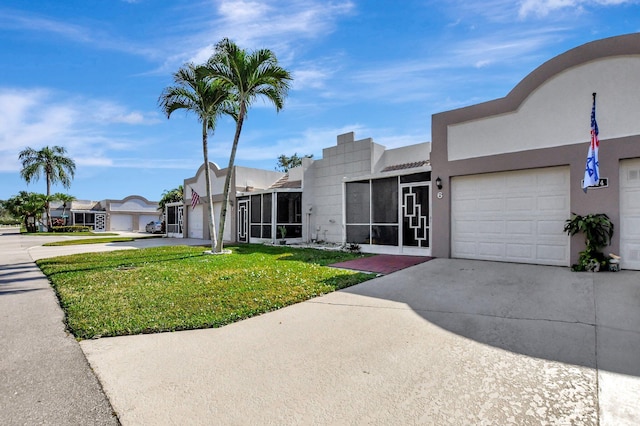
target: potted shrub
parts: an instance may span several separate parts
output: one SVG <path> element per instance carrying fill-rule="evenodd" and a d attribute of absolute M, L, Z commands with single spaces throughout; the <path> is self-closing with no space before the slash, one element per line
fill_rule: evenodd
<path fill-rule="evenodd" d="M 285 226 L 279 226 L 278 228 L 280 235 L 280 239 L 281 237 L 280 243 L 281 245 L 285 245 L 286 243 L 285 237 L 286 237 L 287 230 Z"/>
<path fill-rule="evenodd" d="M 588 271 L 597 272 L 607 265 L 608 259 L 600 250 L 607 245 L 611 245 L 611 239 L 614 232 L 614 225 L 606 214 L 590 214 L 583 216 L 572 213 L 572 217 L 565 222 L 564 231 L 572 236 L 578 233 L 584 233 L 586 249 L 580 252 L 578 263 L 572 266 L 573 271 Z"/>

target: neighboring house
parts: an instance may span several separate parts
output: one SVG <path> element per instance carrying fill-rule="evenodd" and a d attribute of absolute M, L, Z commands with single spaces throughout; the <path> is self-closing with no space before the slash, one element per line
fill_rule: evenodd
<path fill-rule="evenodd" d="M 167 210 L 167 231 L 173 231 L 171 236 L 180 237 L 210 239 L 209 226 L 208 201 L 206 195 L 205 170 L 203 163 L 193 177 L 184 180 L 184 206 L 181 210 L 179 203 L 172 203 Z M 226 219 L 224 241 L 236 241 L 236 231 L 235 208 L 237 195 L 243 192 L 257 191 L 267 188 L 277 180 L 281 178 L 284 174 L 280 172 L 264 170 L 235 166 L 230 187 L 229 206 Z M 213 196 L 216 231 L 217 233 L 219 225 L 218 223 L 223 197 L 222 193 L 227 169 L 221 169 L 214 163 L 210 163 L 209 166 Z M 198 200 L 193 206 L 194 191 L 198 196 Z"/>
<path fill-rule="evenodd" d="M 356 141 L 352 132 L 337 136 L 337 145 L 323 150 L 323 158 L 313 161 L 306 160 L 308 164 L 304 173 L 302 203 L 304 207 L 304 239 L 340 243 L 344 242 L 359 244 L 364 252 L 378 253 L 417 254 L 431 255 L 430 208 L 431 187 L 430 143 L 422 143 L 389 150 L 369 138 Z"/>
<path fill-rule="evenodd" d="M 97 232 L 112 231 L 144 231 L 146 223 L 160 218 L 162 213 L 158 209 L 158 202 L 150 201 L 141 196 L 133 195 L 121 200 L 108 199 L 99 201 L 75 200 L 67 204 L 66 209 L 61 202 L 51 202 L 51 215 L 53 219 L 66 219 L 66 224 L 88 226 Z"/>
<path fill-rule="evenodd" d="M 579 251 L 584 250 L 584 235 L 578 235 L 570 239 L 563 231 L 563 224 L 572 214 L 606 213 L 616 226 L 612 245 L 605 250 L 622 255 L 622 268 L 640 270 L 640 34 L 631 34 L 588 43 L 558 56 L 543 64 L 526 77 L 504 98 L 434 115 L 432 121 L 432 152 L 433 176 L 441 177 L 443 188 L 434 199 L 433 222 L 434 256 L 568 266 L 577 261 Z M 600 131 L 600 175 L 608 180 L 608 187 L 588 189 L 586 194 L 581 188 L 590 136 L 590 118 L 593 92 L 597 93 L 597 119 Z"/>
<path fill-rule="evenodd" d="M 284 228 L 287 242 L 323 241 L 333 243 L 357 243 L 366 252 L 417 254 L 430 254 L 431 243 L 430 222 L 430 187 L 429 142 L 388 150 L 371 139 L 355 140 L 353 132 L 337 136 L 337 145 L 323 150 L 323 158 L 315 160 L 304 158 L 301 166 L 291 169 L 286 173 L 241 167 L 234 167 L 224 240 L 231 242 L 274 242 L 283 238 L 282 232 Z M 199 168 L 195 176 L 184 181 L 185 202 L 183 206 L 178 203 L 167 207 L 167 228 L 172 236 L 209 239 L 204 165 Z M 212 182 L 215 218 L 219 219 L 226 170 L 210 163 Z M 192 207 L 193 190 L 200 196 L 199 201 Z"/>

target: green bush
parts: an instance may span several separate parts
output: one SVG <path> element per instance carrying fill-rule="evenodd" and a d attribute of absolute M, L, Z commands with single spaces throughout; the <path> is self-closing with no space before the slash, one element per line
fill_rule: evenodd
<path fill-rule="evenodd" d="M 591 271 L 596 272 L 606 268 L 608 262 L 608 258 L 602 254 L 600 250 L 607 245 L 611 245 L 611 241 L 614 231 L 614 225 L 606 214 L 590 214 L 583 216 L 573 213 L 571 219 L 568 219 L 565 223 L 564 231 L 571 236 L 582 232 L 585 236 L 585 250 L 580 252 L 578 263 L 573 265 L 572 269 L 576 271 Z"/>
<path fill-rule="evenodd" d="M 85 232 L 89 232 L 92 230 L 91 227 L 87 226 L 79 225 L 68 225 L 66 226 L 53 226 L 52 228 L 52 232 L 63 233 Z"/>
<path fill-rule="evenodd" d="M 20 219 L 8 218 L 0 218 L 0 225 L 19 225 L 21 224 L 21 220 Z"/>

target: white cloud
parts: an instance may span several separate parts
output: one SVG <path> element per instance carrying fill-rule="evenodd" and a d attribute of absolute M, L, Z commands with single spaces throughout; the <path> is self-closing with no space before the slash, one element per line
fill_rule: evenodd
<path fill-rule="evenodd" d="M 236 163 L 245 162 L 272 160 L 275 168 L 277 157 L 282 154 L 290 155 L 296 152 L 300 155 L 314 154 L 314 158 L 321 158 L 322 154 L 322 149 L 336 145 L 336 139 L 337 135 L 349 132 L 356 132 L 356 137 L 363 138 L 370 137 L 370 135 L 365 135 L 364 126 L 357 124 L 352 124 L 334 128 L 309 128 L 297 135 L 275 140 L 270 144 L 265 144 L 263 139 L 257 138 L 253 139 L 251 134 L 243 135 L 243 139 L 238 149 Z M 228 158 L 228 148 L 224 146 L 216 147 L 213 156 L 219 155 L 222 158 Z"/>
<path fill-rule="evenodd" d="M 0 164 L 0 171 L 19 171 L 18 153 L 26 147 L 38 149 L 44 146 L 59 145 L 65 147 L 73 159 L 78 158 L 79 164 L 98 165 L 111 165 L 105 154 L 111 150 L 127 150 L 136 145 L 124 137 L 105 135 L 116 133 L 113 126 L 120 124 L 129 125 L 139 125 L 158 122 L 157 114 L 132 111 L 108 101 L 89 100 L 65 96 L 68 101 L 59 101 L 62 97 L 52 91 L 44 89 L 14 89 L 0 88 L 0 157 L 4 159 Z"/>
<path fill-rule="evenodd" d="M 4 29 L 18 31 L 27 31 L 41 33 L 45 33 L 50 35 L 64 38 L 78 43 L 89 44 L 101 49 L 123 52 L 135 55 L 139 55 L 152 58 L 161 56 L 160 49 L 153 48 L 146 45 L 138 45 L 131 41 L 124 40 L 99 28 L 91 28 L 58 20 L 45 16 L 41 16 L 19 11 L 3 9 L 0 14 L 0 29 Z"/>
<path fill-rule="evenodd" d="M 530 15 L 535 15 L 541 17 L 549 15 L 550 13 L 561 9 L 572 8 L 576 9 L 580 11 L 585 7 L 597 5 L 598 6 L 615 6 L 630 3 L 638 3 L 634 0 L 525 0 L 521 2 L 519 10 L 519 15 L 521 18 L 525 18 Z"/>

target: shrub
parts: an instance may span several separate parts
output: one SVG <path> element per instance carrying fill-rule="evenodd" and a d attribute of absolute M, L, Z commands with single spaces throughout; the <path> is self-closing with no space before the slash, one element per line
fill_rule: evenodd
<path fill-rule="evenodd" d="M 580 252 L 579 257 L 578 264 L 573 265 L 572 269 L 576 271 L 590 271 L 597 272 L 607 265 L 608 259 L 601 253 L 600 249 L 611 244 L 611 239 L 614 232 L 614 225 L 610 220 L 606 214 L 590 214 L 583 216 L 573 213 L 571 219 L 566 220 L 564 230 L 571 236 L 580 233 L 585 233 L 585 250 Z"/>
<path fill-rule="evenodd" d="M 91 227 L 82 225 L 69 225 L 65 226 L 53 226 L 52 228 L 52 232 L 68 233 L 77 232 L 88 232 L 92 231 Z"/>

